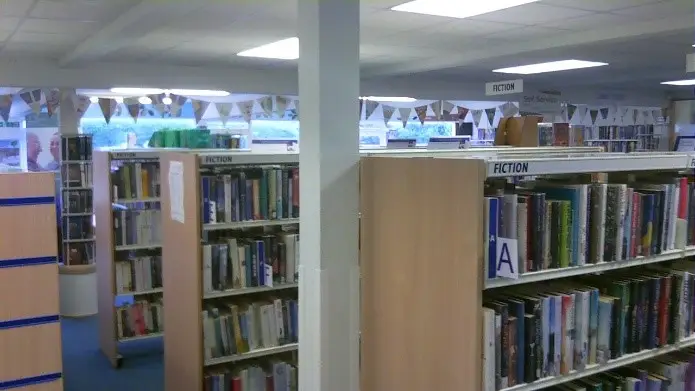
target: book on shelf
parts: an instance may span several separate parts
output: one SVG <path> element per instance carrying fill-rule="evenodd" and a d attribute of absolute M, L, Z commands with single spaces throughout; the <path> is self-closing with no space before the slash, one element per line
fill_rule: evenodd
<path fill-rule="evenodd" d="M 484 232 L 486 277 L 495 280 L 497 270 L 496 237 L 516 240 L 518 260 L 514 265 L 521 274 L 551 269 L 557 269 L 609 262 L 618 262 L 656 255 L 695 244 L 695 184 L 682 177 L 665 174 L 658 177 L 611 178 L 608 183 L 578 183 L 559 180 L 533 180 L 510 184 L 489 183 L 484 202 Z"/>
<path fill-rule="evenodd" d="M 206 374 L 204 380 L 204 389 L 211 391 L 243 390 L 256 391 L 296 391 L 298 388 L 298 375 L 296 363 L 276 360 L 266 365 L 250 365 L 233 372 L 229 370 L 225 369 Z"/>
<path fill-rule="evenodd" d="M 294 168 L 255 168 L 235 170 L 228 173 L 216 175 L 205 175 L 201 177 L 202 212 L 201 216 L 204 224 L 227 223 L 254 220 L 269 220 L 293 218 L 299 218 L 299 168 Z"/>
<path fill-rule="evenodd" d="M 542 286 L 519 285 L 505 289 L 485 292 L 483 319 L 484 344 L 483 355 L 484 391 L 500 390 L 550 377 L 559 377 L 605 365 L 632 354 L 675 345 L 695 335 L 695 260 L 675 260 L 669 265 L 650 265 L 637 269 L 627 269 L 604 275 L 586 275 L 570 279 L 551 281 Z"/>
<path fill-rule="evenodd" d="M 115 262 L 115 271 L 116 293 L 119 294 L 137 293 L 151 291 L 155 289 L 162 288 L 162 258 L 158 255 L 153 256 L 138 256 Z"/>
<path fill-rule="evenodd" d="M 93 226 L 92 221 L 93 219 L 91 214 L 88 215 L 74 216 L 67 215 L 62 218 L 63 239 L 68 241 L 77 240 L 91 240 L 93 237 Z"/>
<path fill-rule="evenodd" d="M 92 160 L 92 150 L 93 148 L 91 135 L 81 135 L 77 136 L 63 136 L 61 139 L 61 159 L 64 161 L 88 161 Z"/>
<path fill-rule="evenodd" d="M 299 233 L 283 232 L 278 234 L 250 235 L 241 237 L 217 238 L 219 243 L 203 245 L 203 291 L 207 293 L 264 286 L 271 287 L 284 284 L 292 284 L 298 282 L 299 248 Z"/>
<path fill-rule="evenodd" d="M 112 174 L 113 197 L 116 202 L 120 200 L 134 200 L 152 198 L 160 197 L 160 189 L 161 183 L 159 162 L 134 162 L 136 163 L 125 162 L 120 165 Z"/>
<path fill-rule="evenodd" d="M 161 242 L 161 210 L 159 210 L 159 202 L 148 205 L 148 207 L 153 209 L 137 209 L 119 210 L 114 207 L 113 216 L 113 228 L 116 246 L 158 246 Z"/>
<path fill-rule="evenodd" d="M 132 303 L 121 306 L 116 309 L 117 329 L 117 336 L 119 340 L 150 335 L 163 332 L 164 328 L 163 305 L 161 299 L 155 301 L 137 300 Z"/>
<path fill-rule="evenodd" d="M 63 192 L 63 200 L 62 204 L 63 210 L 63 214 L 78 213 L 91 213 L 93 210 L 93 197 L 91 191 L 69 190 L 65 189 Z"/>

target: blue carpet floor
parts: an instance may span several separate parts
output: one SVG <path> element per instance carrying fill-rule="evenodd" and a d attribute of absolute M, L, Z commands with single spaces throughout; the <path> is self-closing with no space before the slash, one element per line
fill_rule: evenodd
<path fill-rule="evenodd" d="M 114 369 L 99 349 L 98 336 L 98 325 L 96 316 L 87 318 L 75 319 L 62 318 L 63 358 L 65 391 L 163 391 L 163 347 L 161 338 L 157 338 L 120 344 L 119 351 L 123 357 L 121 369 Z"/>

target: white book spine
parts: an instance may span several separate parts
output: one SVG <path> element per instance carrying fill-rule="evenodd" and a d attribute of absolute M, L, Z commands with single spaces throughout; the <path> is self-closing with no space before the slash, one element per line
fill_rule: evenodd
<path fill-rule="evenodd" d="M 484 334 L 483 365 L 483 391 L 496 391 L 495 378 L 495 313 L 493 309 L 483 308 L 484 319 L 483 317 L 484 324 L 483 328 Z"/>
<path fill-rule="evenodd" d="M 672 189 L 672 200 L 673 200 L 671 212 L 671 223 L 669 229 L 669 233 L 668 250 L 674 250 L 676 247 L 676 239 L 678 216 L 679 206 L 681 201 L 680 198 L 680 181 L 676 181 L 676 185 L 671 185 Z"/>

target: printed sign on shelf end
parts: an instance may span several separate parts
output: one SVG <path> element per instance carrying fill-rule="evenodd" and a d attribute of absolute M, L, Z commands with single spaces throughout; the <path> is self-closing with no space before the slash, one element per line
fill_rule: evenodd
<path fill-rule="evenodd" d="M 470 148 L 471 142 L 470 136 L 450 136 L 448 137 L 430 137 L 427 147 L 428 150 L 445 150 L 466 149 Z"/>
<path fill-rule="evenodd" d="M 487 96 L 502 95 L 521 93 L 523 92 L 523 82 L 522 78 L 517 80 L 513 80 L 494 82 L 490 82 L 486 83 L 485 90 Z"/>
<path fill-rule="evenodd" d="M 415 139 L 389 139 L 387 142 L 387 149 L 409 149 L 416 148 L 417 144 L 417 140 Z"/>
<path fill-rule="evenodd" d="M 496 273 L 497 277 L 512 279 L 519 279 L 518 262 L 517 240 L 507 238 L 497 237 L 496 248 L 497 261 L 496 262 Z"/>

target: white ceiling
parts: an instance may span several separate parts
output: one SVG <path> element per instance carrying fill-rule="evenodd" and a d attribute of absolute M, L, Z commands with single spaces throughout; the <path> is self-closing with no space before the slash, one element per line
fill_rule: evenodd
<path fill-rule="evenodd" d="M 515 77 L 493 74 L 490 69 L 557 59 L 571 58 L 610 62 L 610 67 L 525 77 L 527 84 L 564 90 L 597 86 L 604 89 L 661 91 L 657 82 L 684 77 L 685 54 L 690 52 L 695 30 L 695 2 L 691 0 L 548 0 L 467 19 L 454 19 L 388 11 L 390 7 L 406 0 L 361 0 L 361 58 L 363 78 L 386 83 L 389 78 L 418 73 L 419 80 L 476 83 Z M 72 69 L 109 68 L 123 70 L 100 75 L 101 84 L 118 85 L 121 76 L 130 68 L 193 67 L 203 69 L 242 68 L 246 70 L 284 71 L 296 74 L 296 62 L 262 60 L 236 57 L 235 52 L 296 35 L 296 1 L 258 0 L 201 0 L 179 1 L 142 0 L 0 0 L 0 84 L 11 85 L 12 71 L 26 67 L 11 67 L 12 63 L 28 61 L 54 70 L 56 86 L 65 80 L 56 75 Z M 78 85 L 83 88 L 103 88 L 103 85 Z M 257 93 L 275 92 L 259 86 Z M 86 84 L 97 77 L 85 77 Z"/>

